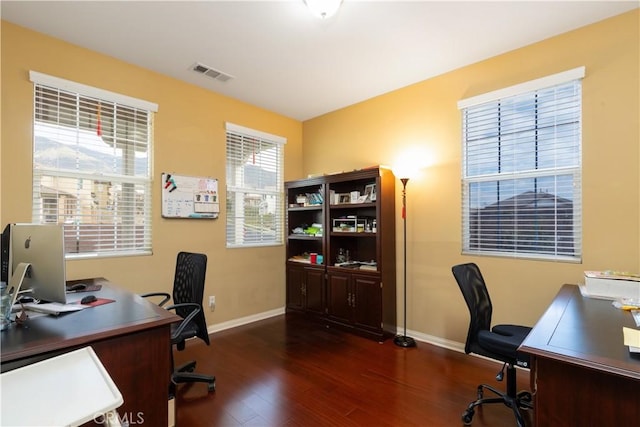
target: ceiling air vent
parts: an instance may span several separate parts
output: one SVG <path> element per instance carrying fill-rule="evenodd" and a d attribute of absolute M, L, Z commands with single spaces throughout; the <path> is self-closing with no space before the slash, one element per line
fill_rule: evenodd
<path fill-rule="evenodd" d="M 203 74 L 213 79 L 223 82 L 225 82 L 235 77 L 229 75 L 202 64 L 197 63 L 192 66 L 192 70 L 198 73 Z"/>

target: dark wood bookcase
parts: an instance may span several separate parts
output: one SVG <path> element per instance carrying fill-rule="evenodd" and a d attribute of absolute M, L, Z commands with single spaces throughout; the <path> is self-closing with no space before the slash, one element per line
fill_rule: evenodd
<path fill-rule="evenodd" d="M 376 167 L 356 171 L 285 182 L 286 202 L 287 310 L 305 313 L 328 324 L 341 327 L 374 339 L 382 340 L 396 333 L 396 265 L 395 226 L 395 178 L 388 168 Z"/>

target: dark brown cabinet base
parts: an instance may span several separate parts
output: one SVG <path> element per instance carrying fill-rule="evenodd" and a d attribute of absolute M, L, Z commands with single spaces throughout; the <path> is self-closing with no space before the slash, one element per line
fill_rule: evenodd
<path fill-rule="evenodd" d="M 325 299 L 324 294 L 324 269 L 315 267 L 307 267 L 296 265 L 290 265 L 287 269 L 287 308 L 292 310 L 303 311 L 320 315 L 324 314 Z"/>
<path fill-rule="evenodd" d="M 328 275 L 328 304 L 327 321 L 352 329 L 356 329 L 364 334 L 380 340 L 384 339 L 382 312 L 382 284 L 377 275 L 354 274 L 330 271 Z"/>

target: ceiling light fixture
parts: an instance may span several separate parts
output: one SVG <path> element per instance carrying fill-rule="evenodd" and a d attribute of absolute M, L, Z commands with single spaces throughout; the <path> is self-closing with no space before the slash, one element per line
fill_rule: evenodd
<path fill-rule="evenodd" d="M 303 0 L 306 5 L 312 12 L 315 15 L 322 19 L 326 19 L 334 15 L 338 10 L 343 0 Z"/>

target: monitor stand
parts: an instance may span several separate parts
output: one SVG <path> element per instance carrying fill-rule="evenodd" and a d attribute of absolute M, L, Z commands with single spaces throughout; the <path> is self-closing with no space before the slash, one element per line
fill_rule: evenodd
<path fill-rule="evenodd" d="M 11 308 L 15 303 L 20 292 L 25 277 L 31 266 L 31 263 L 19 263 L 16 267 L 9 281 L 7 292 L 11 297 L 11 304 L 8 309 L 11 310 Z M 31 292 L 29 290 L 22 292 Z"/>

